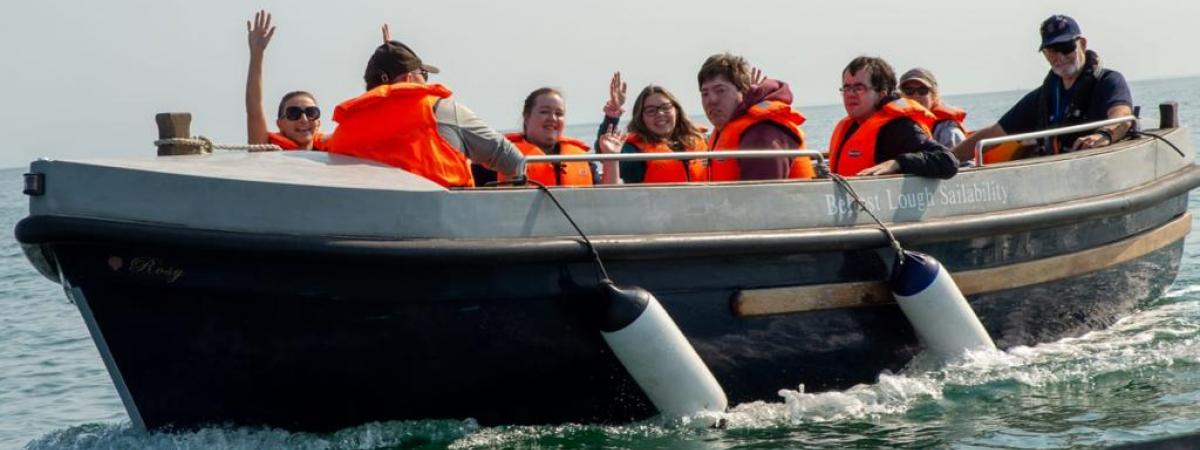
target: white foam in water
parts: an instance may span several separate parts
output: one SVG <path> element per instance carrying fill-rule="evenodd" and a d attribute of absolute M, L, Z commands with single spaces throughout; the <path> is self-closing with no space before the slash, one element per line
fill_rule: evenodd
<path fill-rule="evenodd" d="M 1191 301 L 1165 305 L 1122 319 L 1108 329 L 1031 347 L 1021 346 L 1004 351 L 985 351 L 969 352 L 959 359 L 943 366 L 933 367 L 919 358 L 898 374 L 882 373 L 876 383 L 855 386 L 844 391 L 806 393 L 803 386 L 796 390 L 780 390 L 783 402 L 754 402 L 737 405 L 726 414 L 727 425 L 734 428 L 763 428 L 802 423 L 816 423 L 851 420 L 903 413 L 922 403 L 941 400 L 948 386 L 975 386 L 1007 381 L 1033 386 L 1083 380 L 1105 374 L 1151 366 L 1169 366 L 1178 361 L 1200 362 L 1200 326 L 1191 319 L 1200 315 L 1200 302 Z"/>
<path fill-rule="evenodd" d="M 1186 285 L 1188 286 L 1183 286 L 1176 289 L 1170 290 L 1163 294 L 1162 298 L 1176 298 L 1191 294 L 1200 292 L 1200 285 Z"/>

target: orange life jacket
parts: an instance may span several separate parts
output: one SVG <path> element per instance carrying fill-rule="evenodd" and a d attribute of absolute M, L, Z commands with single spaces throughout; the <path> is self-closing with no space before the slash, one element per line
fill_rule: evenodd
<path fill-rule="evenodd" d="M 799 149 L 806 149 L 805 134 L 800 127 L 806 120 L 802 114 L 785 103 L 777 101 L 763 101 L 749 108 L 746 113 L 732 120 L 710 135 L 708 148 L 712 150 L 739 150 L 741 136 L 751 126 L 767 120 L 780 124 L 792 133 L 800 143 Z M 733 181 L 740 180 L 740 165 L 738 159 L 709 159 L 708 176 L 709 181 Z M 798 157 L 792 159 L 788 178 L 811 178 L 816 176 L 809 157 Z"/>
<path fill-rule="evenodd" d="M 586 161 L 577 161 L 573 162 L 547 163 L 532 163 L 526 164 L 526 175 L 528 179 L 535 180 L 547 186 L 591 186 L 593 182 L 591 164 Z M 541 156 L 545 155 L 541 148 L 534 144 L 526 141 L 522 133 L 509 133 L 504 136 L 511 142 L 526 156 Z M 558 143 L 560 155 L 587 154 L 590 146 L 579 140 L 560 136 Z M 509 178 L 501 175 L 498 179 L 505 180 Z"/>
<path fill-rule="evenodd" d="M 704 159 L 694 159 L 692 160 L 654 160 L 646 161 L 646 168 L 643 183 L 664 183 L 698 181 L 707 180 L 707 168 Z M 673 151 L 664 141 L 652 144 L 645 141 L 635 134 L 631 134 L 626 137 L 626 142 L 635 146 L 641 153 L 668 153 Z M 707 148 L 706 143 L 702 140 L 697 139 L 694 145 L 683 150 L 689 152 L 704 152 Z"/>
<path fill-rule="evenodd" d="M 968 133 L 964 125 L 964 121 L 967 114 L 964 110 L 942 104 L 940 104 L 931 110 L 936 118 L 934 124 L 930 127 L 931 131 L 940 123 L 946 121 L 952 121 L 957 125 L 959 129 L 966 133 Z"/>
<path fill-rule="evenodd" d="M 300 146 L 295 142 L 281 133 L 269 132 L 268 135 L 269 143 L 279 146 L 283 150 L 301 150 Z M 313 136 L 312 150 L 325 150 L 325 135 L 320 132 L 315 132 Z"/>
<path fill-rule="evenodd" d="M 901 98 L 886 104 L 863 122 L 850 137 L 845 136 L 854 120 L 848 116 L 844 118 L 835 126 L 830 143 L 830 156 L 831 172 L 845 176 L 854 176 L 859 172 L 877 164 L 875 155 L 878 135 L 883 126 L 898 118 L 906 117 L 917 123 L 928 136 L 936 118 L 933 113 L 914 101 Z"/>
<path fill-rule="evenodd" d="M 453 147 L 438 133 L 436 118 L 433 109 L 436 102 L 451 95 L 451 90 L 439 84 L 425 84 L 401 82 L 377 87 L 355 98 L 343 102 L 336 107 L 332 119 L 338 123 L 337 131 L 325 144 L 329 152 L 372 160 L 398 167 L 448 187 L 473 187 L 474 183 L 467 159 L 464 154 Z"/>

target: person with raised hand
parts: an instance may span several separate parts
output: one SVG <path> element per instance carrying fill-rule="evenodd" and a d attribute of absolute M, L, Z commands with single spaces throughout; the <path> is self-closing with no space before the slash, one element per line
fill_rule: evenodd
<path fill-rule="evenodd" d="M 604 108 L 605 117 L 600 129 L 596 147 L 602 153 L 649 153 L 691 151 L 703 151 L 707 149 L 703 130 L 690 121 L 676 97 L 663 87 L 655 85 L 647 85 L 634 101 L 631 121 L 627 128 L 629 134 L 620 134 L 622 140 L 618 142 L 613 141 L 625 100 L 626 87 L 617 71 L 610 84 L 610 97 Z M 700 181 L 707 181 L 705 159 L 684 160 L 625 161 L 605 167 L 605 178 L 614 180 L 619 177 L 624 183 L 662 183 Z"/>
<path fill-rule="evenodd" d="M 272 15 L 263 9 L 255 13 L 254 20 L 247 21 L 248 42 L 250 53 L 248 73 L 245 94 L 245 104 L 247 116 L 248 144 L 274 144 L 285 150 L 305 150 L 324 149 L 324 136 L 320 131 L 320 121 L 321 113 L 314 95 L 306 91 L 293 91 L 285 94 L 278 104 L 276 124 L 279 132 L 269 132 L 262 104 L 262 78 L 265 51 L 277 29 L 272 24 Z"/>

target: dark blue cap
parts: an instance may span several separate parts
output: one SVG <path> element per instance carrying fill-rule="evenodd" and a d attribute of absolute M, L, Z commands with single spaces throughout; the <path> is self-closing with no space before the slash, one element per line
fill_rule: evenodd
<path fill-rule="evenodd" d="M 1071 41 L 1082 35 L 1081 31 L 1075 20 L 1068 16 L 1062 15 L 1054 15 L 1044 21 L 1040 28 L 1040 32 L 1042 40 L 1039 51 L 1050 45 Z"/>

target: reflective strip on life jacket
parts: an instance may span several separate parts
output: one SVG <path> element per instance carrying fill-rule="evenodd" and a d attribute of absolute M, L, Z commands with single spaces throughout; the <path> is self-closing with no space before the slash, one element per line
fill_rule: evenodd
<path fill-rule="evenodd" d="M 707 168 L 704 159 L 693 159 L 691 160 L 652 160 L 646 161 L 646 171 L 643 179 L 643 183 L 665 183 L 699 181 L 707 181 Z M 630 134 L 626 139 L 627 143 L 634 145 L 641 153 L 668 153 L 673 151 L 665 141 L 651 144 L 646 142 L 635 134 Z M 704 152 L 707 148 L 705 142 L 699 139 L 695 139 L 695 144 L 683 150 L 687 152 Z"/>
<path fill-rule="evenodd" d="M 878 134 L 883 126 L 898 118 L 906 117 L 917 123 L 928 136 L 936 118 L 932 113 L 918 103 L 909 99 L 901 98 L 886 104 L 869 117 L 847 139 L 846 134 L 853 122 L 852 118 L 848 116 L 840 120 L 836 126 L 831 137 L 829 158 L 832 172 L 844 176 L 854 176 L 863 170 L 876 165 L 876 151 Z"/>
<path fill-rule="evenodd" d="M 283 150 L 301 150 L 300 146 L 295 142 L 281 133 L 269 132 L 268 137 L 269 143 L 279 146 Z M 320 132 L 315 132 L 313 136 L 312 150 L 325 150 L 324 134 Z"/>
<path fill-rule="evenodd" d="M 334 111 L 333 120 L 338 123 L 337 131 L 326 143 L 327 151 L 385 163 L 424 177 L 447 187 L 474 187 L 468 161 L 464 154 L 453 147 L 439 134 L 433 107 L 438 100 L 449 97 L 452 91 L 439 84 L 401 83 L 377 87 L 355 98 L 339 104 Z"/>
<path fill-rule="evenodd" d="M 591 164 L 586 161 L 574 161 L 572 162 L 546 163 L 532 163 L 526 164 L 526 178 L 540 182 L 547 186 L 592 186 L 593 182 Z M 541 156 L 545 155 L 544 151 L 536 145 L 527 141 L 522 133 L 509 133 L 504 136 L 511 142 L 526 156 Z M 589 146 L 582 141 L 572 138 L 560 137 L 558 141 L 559 155 L 588 154 Z M 510 179 L 500 174 L 499 179 L 503 180 Z"/>
<path fill-rule="evenodd" d="M 746 113 L 732 120 L 710 135 L 709 146 L 710 150 L 740 150 L 740 140 L 743 133 L 752 126 L 768 120 L 781 125 L 795 136 L 800 143 L 799 149 L 806 148 L 805 135 L 800 126 L 807 120 L 801 113 L 785 103 L 777 101 L 763 101 L 749 108 Z M 740 165 L 737 159 L 709 159 L 709 181 L 733 181 L 740 180 Z M 810 158 L 806 157 L 792 158 L 788 178 L 811 178 L 815 175 Z"/>

